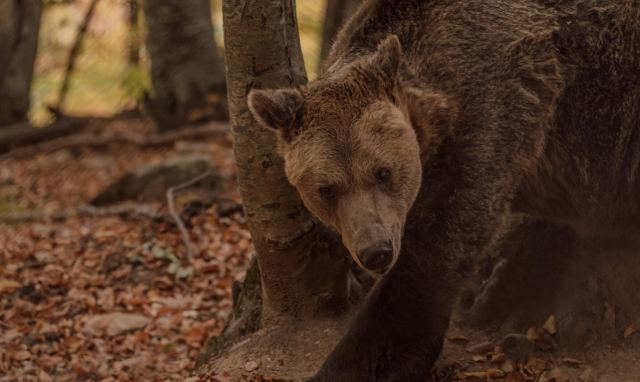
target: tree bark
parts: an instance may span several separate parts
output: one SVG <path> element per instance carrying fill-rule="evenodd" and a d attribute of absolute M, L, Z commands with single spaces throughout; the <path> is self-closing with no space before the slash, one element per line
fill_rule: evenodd
<path fill-rule="evenodd" d="M 145 0 L 142 5 L 148 30 L 146 41 L 151 60 L 152 94 L 146 105 L 149 112 L 160 130 L 169 130 L 178 128 L 185 124 L 201 120 L 213 113 L 208 102 L 208 97 L 211 93 L 223 95 L 225 91 L 224 68 L 221 56 L 215 44 L 211 16 L 210 0 L 167 0 L 161 1 Z"/>
<path fill-rule="evenodd" d="M 320 63 L 322 63 L 329 53 L 332 45 L 341 27 L 355 11 L 362 1 L 363 0 L 328 0 L 326 7 L 322 38 L 322 42 L 320 54 Z"/>
<path fill-rule="evenodd" d="M 281 316 L 306 317 L 342 311 L 347 307 L 347 263 L 339 238 L 319 224 L 304 207 L 296 191 L 288 182 L 284 172 L 283 161 L 276 151 L 276 137 L 272 132 L 259 126 L 249 112 L 246 100 L 251 88 L 277 88 L 303 85 L 307 80 L 299 41 L 294 0 L 225 0 L 223 5 L 224 29 L 226 52 L 228 95 L 239 183 L 250 231 L 256 248 L 261 276 L 263 304 L 262 321 Z"/>
<path fill-rule="evenodd" d="M 3 40 L 0 44 L 0 126 L 11 125 L 21 122 L 26 121 L 30 105 L 30 91 L 37 48 L 42 6 L 41 0 L 4 0 L 0 6 L 0 36 Z"/>

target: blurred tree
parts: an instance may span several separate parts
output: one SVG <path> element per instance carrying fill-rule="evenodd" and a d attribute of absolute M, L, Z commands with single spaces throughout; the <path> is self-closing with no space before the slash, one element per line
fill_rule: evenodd
<path fill-rule="evenodd" d="M 37 48 L 42 5 L 41 0 L 28 0 L 14 1 L 2 0 L 0 4 L 0 51 L 0 126 L 12 125 L 17 123 L 26 121 L 30 104 L 30 91 Z"/>
<path fill-rule="evenodd" d="M 13 49 L 17 35 L 17 30 L 16 19 L 14 16 L 16 13 L 16 2 L 12 1 L 4 1 L 0 3 L 0 79 L 4 78 L 4 75 L 7 69 L 11 55 L 11 50 Z"/>
<path fill-rule="evenodd" d="M 322 38 L 322 43 L 320 53 L 320 66 L 329 53 L 336 36 L 341 27 L 356 10 L 359 5 L 361 4 L 362 0 L 327 0 L 325 15 Z"/>
<path fill-rule="evenodd" d="M 61 112 L 68 94 L 69 92 L 71 77 L 73 74 L 75 69 L 75 65 L 81 51 L 83 41 L 95 12 L 99 0 L 92 0 L 87 9 L 83 21 L 80 25 L 73 45 L 69 53 L 69 55 L 63 76 L 63 80 L 60 89 L 58 99 L 58 104 L 55 108 L 57 112 Z"/>
<path fill-rule="evenodd" d="M 213 112 L 209 103 L 209 94 L 223 95 L 225 91 L 224 64 L 214 40 L 214 31 L 212 25 L 210 0 L 168 0 L 160 1 L 144 0 L 143 10 L 148 30 L 146 43 L 151 59 L 152 92 L 146 103 L 146 108 L 156 123 L 160 130 L 169 130 L 210 116 Z"/>
<path fill-rule="evenodd" d="M 131 65 L 139 65 L 140 57 L 139 18 L 139 7 L 138 0 L 128 0 L 129 35 L 128 48 L 128 63 Z"/>
<path fill-rule="evenodd" d="M 303 85 L 307 80 L 299 39 L 294 1 L 286 0 L 263 2 L 243 0 L 225 0 L 223 6 L 229 104 L 239 185 L 249 226 L 255 246 L 261 277 L 256 277 L 256 269 L 250 269 L 243 290 L 253 294 L 240 297 L 244 306 L 236 306 L 226 334 L 233 336 L 256 328 L 256 322 L 247 323 L 256 317 L 246 307 L 262 308 L 260 319 L 263 325 L 275 317 L 307 317 L 339 311 L 347 307 L 347 286 L 348 264 L 340 239 L 317 222 L 305 208 L 296 191 L 288 182 L 284 172 L 283 161 L 277 151 L 276 137 L 272 132 L 258 125 L 249 112 L 246 99 L 251 88 L 276 88 Z M 249 300 L 263 297 L 262 304 Z M 253 293 L 257 288 L 250 282 L 258 282 L 257 295 Z M 229 333 L 238 327 L 241 333 Z"/>

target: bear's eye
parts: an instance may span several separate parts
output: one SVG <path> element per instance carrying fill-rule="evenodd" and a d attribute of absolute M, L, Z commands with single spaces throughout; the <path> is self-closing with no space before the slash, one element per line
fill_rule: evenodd
<path fill-rule="evenodd" d="M 380 184 L 386 183 L 390 180 L 391 176 L 391 170 L 387 168 L 379 168 L 376 172 L 376 181 Z"/>
<path fill-rule="evenodd" d="M 318 192 L 321 196 L 323 198 L 326 200 L 330 200 L 335 198 L 336 194 L 336 188 L 333 186 L 329 185 L 327 186 L 323 186 L 318 189 Z"/>

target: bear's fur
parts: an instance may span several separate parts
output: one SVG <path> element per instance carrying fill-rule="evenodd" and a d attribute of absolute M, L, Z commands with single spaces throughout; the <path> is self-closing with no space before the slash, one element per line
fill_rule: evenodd
<path fill-rule="evenodd" d="M 582 230 L 616 232 L 640 229 L 640 4 L 634 0 L 367 0 L 341 32 L 319 78 L 301 89 L 254 90 L 248 98 L 252 112 L 263 125 L 278 130 L 289 180 L 296 187 L 308 208 L 327 224 L 339 231 L 348 250 L 361 266 L 363 249 L 384 240 L 392 243 L 394 259 L 344 337 L 313 380 L 337 382 L 376 381 L 424 381 L 439 354 L 459 287 L 468 273 L 470 260 L 490 247 L 512 213 L 522 213 L 570 224 Z"/>

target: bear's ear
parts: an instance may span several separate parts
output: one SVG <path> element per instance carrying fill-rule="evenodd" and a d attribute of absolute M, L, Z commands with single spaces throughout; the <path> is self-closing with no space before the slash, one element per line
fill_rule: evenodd
<path fill-rule="evenodd" d="M 458 115 L 458 107 L 454 102 L 444 95 L 435 91 L 412 88 L 404 89 L 405 100 L 410 120 L 415 130 L 417 137 L 423 163 L 434 155 L 440 145 L 453 131 Z"/>
<path fill-rule="evenodd" d="M 302 109 L 303 99 L 299 89 L 261 90 L 254 89 L 249 92 L 248 99 L 248 105 L 251 112 L 258 122 L 263 126 L 277 131 L 279 136 L 284 142 L 289 143 L 296 137 L 300 129 L 299 122 L 299 115 Z"/>
<path fill-rule="evenodd" d="M 399 71 L 403 56 L 401 44 L 398 38 L 394 33 L 385 38 L 378 46 L 377 50 L 369 57 L 368 67 L 375 72 L 376 77 L 378 77 L 382 86 L 386 90 L 392 90 L 398 78 Z"/>

